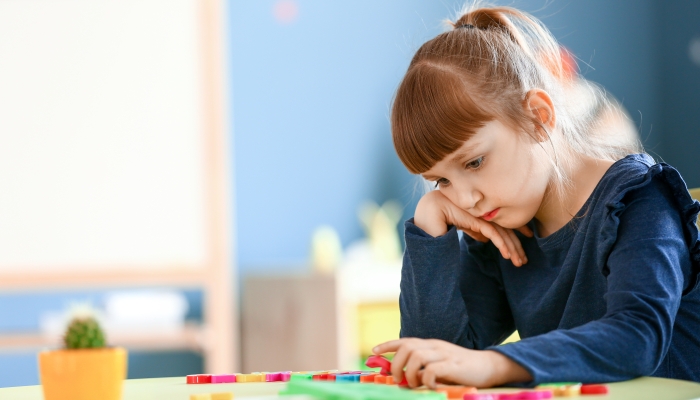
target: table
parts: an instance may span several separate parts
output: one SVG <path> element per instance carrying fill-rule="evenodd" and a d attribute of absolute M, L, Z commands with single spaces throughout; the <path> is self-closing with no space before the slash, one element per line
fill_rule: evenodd
<path fill-rule="evenodd" d="M 184 376 L 171 378 L 133 379 L 125 381 L 123 400 L 152 400 L 157 399 L 180 400 L 189 400 L 189 395 L 198 393 L 233 392 L 236 399 L 272 400 L 276 399 L 295 400 L 313 400 L 308 396 L 278 396 L 277 393 L 287 384 L 282 382 L 264 383 L 243 383 L 199 385 L 186 385 Z M 606 396 L 580 396 L 585 399 L 594 400 L 683 400 L 700 399 L 700 384 L 686 381 L 658 378 L 644 377 L 628 381 L 609 384 L 610 393 Z M 23 387 L 0 388 L 0 399 L 25 400 L 43 400 L 41 386 L 27 386 Z M 485 391 L 503 391 L 503 389 L 489 389 Z M 559 399 L 572 399 L 568 397 Z"/>

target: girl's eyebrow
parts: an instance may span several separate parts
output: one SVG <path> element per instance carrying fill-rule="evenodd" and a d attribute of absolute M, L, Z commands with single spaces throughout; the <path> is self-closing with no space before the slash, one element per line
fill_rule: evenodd
<path fill-rule="evenodd" d="M 467 147 L 461 151 L 457 153 L 448 160 L 448 163 L 454 164 L 455 163 L 460 164 L 467 159 L 471 157 L 474 150 L 481 144 L 477 142 Z"/>
<path fill-rule="evenodd" d="M 447 160 L 448 163 L 453 164 L 460 164 L 470 157 L 473 152 L 480 144 L 479 142 L 476 142 L 455 154 Z M 424 179 L 432 181 L 436 180 L 439 178 L 434 176 L 421 174 Z"/>

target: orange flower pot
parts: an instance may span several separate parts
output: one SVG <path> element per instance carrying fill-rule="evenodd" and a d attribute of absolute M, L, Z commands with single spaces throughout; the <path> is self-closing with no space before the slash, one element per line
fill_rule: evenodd
<path fill-rule="evenodd" d="M 46 351 L 40 352 L 39 357 L 40 378 L 45 400 L 120 400 L 122 395 L 122 384 L 126 377 L 127 365 L 127 351 L 122 348 L 113 348 L 81 349 L 69 349 Z"/>

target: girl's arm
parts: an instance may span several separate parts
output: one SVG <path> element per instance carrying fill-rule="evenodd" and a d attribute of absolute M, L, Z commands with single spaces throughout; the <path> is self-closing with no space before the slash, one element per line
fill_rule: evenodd
<path fill-rule="evenodd" d="M 674 195 L 662 180 L 654 179 L 651 183 L 640 190 L 619 216 L 616 241 L 608 260 L 608 288 L 606 296 L 607 310 L 604 317 L 573 329 L 557 330 L 511 344 L 492 348 L 525 367 L 534 379 L 533 383 L 564 381 L 602 382 L 624 380 L 652 374 L 659 366 L 670 346 L 675 318 L 678 311 L 685 282 L 684 275 L 689 275 L 690 261 L 688 246 L 684 237 L 684 222 L 675 203 Z"/>
<path fill-rule="evenodd" d="M 500 343 L 514 331 L 514 323 L 501 282 L 500 273 L 495 261 L 496 251 L 486 253 L 478 251 L 481 247 L 492 249 L 494 247 L 480 246 L 472 240 L 473 246 L 468 245 L 466 239 L 459 241 L 456 227 L 451 227 L 445 235 L 435 238 L 429 235 L 415 225 L 412 219 L 405 223 L 406 248 L 403 261 L 400 302 L 401 316 L 401 337 L 410 337 L 440 339 L 472 349 L 481 349 Z"/>

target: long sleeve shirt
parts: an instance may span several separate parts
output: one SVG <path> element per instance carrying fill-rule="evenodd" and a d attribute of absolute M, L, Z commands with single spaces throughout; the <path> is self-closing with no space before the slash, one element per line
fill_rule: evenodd
<path fill-rule="evenodd" d="M 617 161 L 608 169 L 578 214 L 565 226 L 547 237 L 539 237 L 533 220 L 529 225 L 536 234 L 531 239 L 516 232 L 530 261 L 519 269 L 503 257 L 491 242 L 481 243 L 463 234 L 461 240 L 454 226 L 441 237 L 431 237 L 409 220 L 405 224 L 406 247 L 402 271 L 400 302 L 401 314 L 401 337 L 438 338 L 470 349 L 488 349 L 500 352 L 525 368 L 533 378 L 532 385 L 544 382 L 612 382 L 643 376 L 653 376 L 700 381 L 700 245 L 696 223 L 700 204 L 691 198 L 679 173 L 667 164 L 655 164 L 648 155 L 636 154 Z M 517 342 L 498 345 L 516 329 L 522 339 Z"/>

